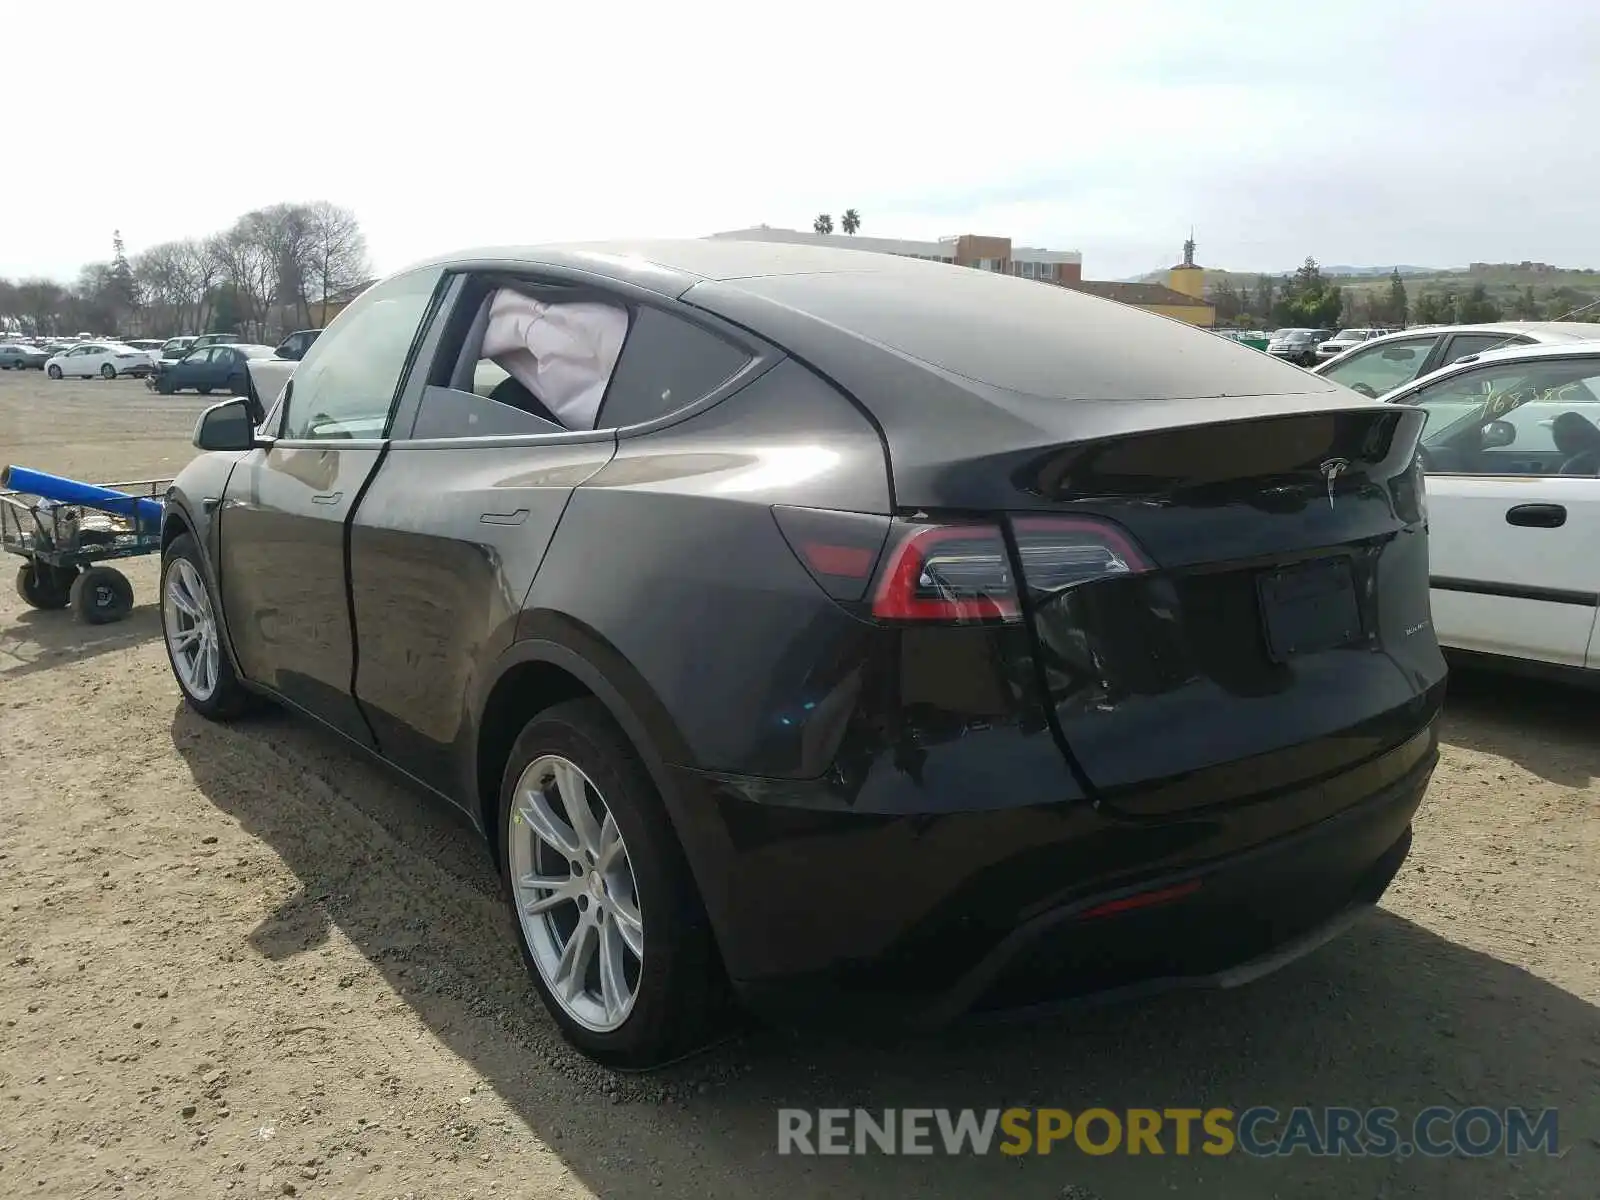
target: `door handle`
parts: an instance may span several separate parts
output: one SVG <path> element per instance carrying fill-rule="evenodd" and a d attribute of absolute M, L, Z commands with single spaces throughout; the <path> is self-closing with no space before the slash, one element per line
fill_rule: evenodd
<path fill-rule="evenodd" d="M 342 491 L 312 495 L 313 503 L 325 505 L 333 505 L 339 503 L 342 498 Z"/>
<path fill-rule="evenodd" d="M 1506 523 L 1515 526 L 1541 528 L 1558 528 L 1564 525 L 1567 518 L 1567 510 L 1564 505 L 1548 503 L 1531 503 L 1514 506 L 1506 512 Z"/>

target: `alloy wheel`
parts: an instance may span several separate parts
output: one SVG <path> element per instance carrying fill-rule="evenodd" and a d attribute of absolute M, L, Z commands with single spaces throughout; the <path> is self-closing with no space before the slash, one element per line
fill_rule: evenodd
<path fill-rule="evenodd" d="M 630 1016 L 638 996 L 645 947 L 643 918 L 631 862 L 619 826 L 599 790 L 574 762 L 554 754 L 538 757 L 523 771 L 516 784 L 507 831 L 512 890 L 522 934 L 550 995 L 571 1019 L 591 1031 L 605 1033 L 619 1028 Z"/>
<path fill-rule="evenodd" d="M 175 670 L 185 690 L 196 700 L 207 701 L 216 690 L 220 671 L 220 649 L 216 623 L 208 593 L 196 567 L 185 558 L 176 558 L 168 572 L 163 592 L 163 617 L 164 631 Z"/>

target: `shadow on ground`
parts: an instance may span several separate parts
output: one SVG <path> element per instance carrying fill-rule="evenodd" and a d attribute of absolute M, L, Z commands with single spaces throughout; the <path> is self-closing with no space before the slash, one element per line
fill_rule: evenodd
<path fill-rule="evenodd" d="M 1593 1196 L 1600 1121 L 1600 1010 L 1520 969 L 1451 942 L 1389 913 L 1376 914 L 1335 945 L 1269 979 L 1236 992 L 1180 995 L 1038 1023 L 958 1028 L 930 1038 L 852 1041 L 775 1031 L 754 1031 L 656 1075 L 622 1080 L 625 1103 L 613 1103 L 597 1088 L 592 1068 L 561 1047 L 522 970 L 494 876 L 475 834 L 443 804 L 420 798 L 319 730 L 277 714 L 223 730 L 178 709 L 172 740 L 210 801 L 278 853 L 303 888 L 252 933 L 254 950 L 276 960 L 314 948 L 336 924 L 437 1037 L 476 1070 L 592 1190 L 607 1197 L 699 1195 L 771 1198 L 1000 1195 L 1144 1200 L 1153 1196 L 1316 1197 Z M 1209 1106 L 1392 1105 L 1407 1116 L 1433 1105 L 1479 1105 L 1561 1108 L 1562 1157 L 1482 1160 L 1086 1156 L 1070 1148 L 1031 1158 L 781 1158 L 776 1152 L 777 1107 Z"/>
<path fill-rule="evenodd" d="M 1586 787 L 1600 772 L 1600 691 L 1473 668 L 1452 667 L 1442 739 L 1449 743 L 1505 757 L 1551 782 L 1576 788 Z"/>
<path fill-rule="evenodd" d="M 0 678 L 23 676 L 71 662 L 77 662 L 159 637 L 161 632 L 159 604 L 138 605 L 121 621 L 96 626 L 81 623 L 71 610 L 23 610 L 10 625 L 0 628 Z"/>

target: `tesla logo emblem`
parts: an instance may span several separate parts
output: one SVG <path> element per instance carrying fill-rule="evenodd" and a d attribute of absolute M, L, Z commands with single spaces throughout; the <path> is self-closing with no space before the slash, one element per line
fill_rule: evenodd
<path fill-rule="evenodd" d="M 1326 482 L 1329 507 L 1332 511 L 1334 504 L 1334 489 L 1335 481 L 1350 468 L 1350 464 L 1348 460 L 1341 458 L 1332 458 L 1321 463 L 1319 469 Z"/>

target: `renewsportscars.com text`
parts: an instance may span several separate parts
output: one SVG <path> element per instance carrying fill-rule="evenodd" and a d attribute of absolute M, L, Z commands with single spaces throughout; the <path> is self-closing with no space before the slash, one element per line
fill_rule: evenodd
<path fill-rule="evenodd" d="M 1315 1157 L 1506 1156 L 1559 1153 L 1558 1111 L 1553 1109 L 1430 1106 L 1406 1118 L 1395 1108 L 1299 1107 L 1283 1110 L 1258 1105 L 1250 1108 L 1089 1108 L 1076 1111 L 1060 1108 L 956 1109 L 778 1109 L 778 1153 L 814 1155 L 1020 1155 L 1061 1153 L 1151 1155 L 1246 1155 L 1265 1158 L 1302 1154 Z"/>

